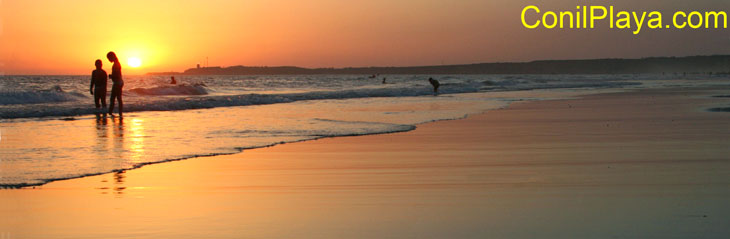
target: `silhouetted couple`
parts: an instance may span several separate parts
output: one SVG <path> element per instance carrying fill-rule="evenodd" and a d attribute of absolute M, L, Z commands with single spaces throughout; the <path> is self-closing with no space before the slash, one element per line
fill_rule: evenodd
<path fill-rule="evenodd" d="M 113 63 L 112 70 L 112 74 L 108 75 L 108 77 L 112 79 L 113 82 L 108 113 L 113 116 L 113 112 L 115 100 L 118 100 L 119 104 L 119 116 L 123 118 L 123 112 L 122 89 L 124 83 L 122 79 L 121 65 L 115 53 L 110 51 L 107 55 L 108 60 Z M 90 92 L 94 97 L 95 105 L 98 111 L 101 107 L 106 108 L 106 102 L 105 98 L 107 89 L 107 72 L 102 69 L 102 61 L 98 59 L 95 62 L 96 69 L 92 73 L 90 87 Z"/>

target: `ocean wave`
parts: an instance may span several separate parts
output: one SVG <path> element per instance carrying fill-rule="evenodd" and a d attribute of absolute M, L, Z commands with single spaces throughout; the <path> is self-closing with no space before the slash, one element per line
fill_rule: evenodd
<path fill-rule="evenodd" d="M 519 80 L 505 80 L 500 82 L 484 81 L 483 80 L 481 90 L 497 90 L 508 91 L 529 90 L 552 89 L 586 88 L 616 88 L 621 87 L 642 85 L 642 83 L 636 82 L 611 81 L 601 82 L 580 81 L 574 82 L 550 82 L 543 80 L 535 80 L 529 81 Z"/>
<path fill-rule="evenodd" d="M 150 88 L 135 88 L 128 91 L 138 95 L 148 96 L 165 95 L 208 95 L 208 90 L 205 86 L 201 84 L 197 84 L 191 85 L 184 84 L 182 85 L 177 85 L 161 86 Z"/>
<path fill-rule="evenodd" d="M 0 105 L 30 104 L 48 103 L 65 102 L 74 101 L 85 98 L 85 96 L 79 93 L 73 92 L 66 92 L 59 86 L 54 86 L 51 90 L 29 91 L 0 91 Z"/>
<path fill-rule="evenodd" d="M 355 98 L 424 96 L 433 94 L 433 88 L 429 85 L 421 84 L 408 85 L 394 84 L 388 87 L 378 88 L 371 88 L 365 87 L 343 90 L 324 90 L 295 93 L 274 93 L 268 94 L 258 93 L 231 95 L 208 95 L 209 89 L 203 85 L 193 85 L 163 86 L 151 88 L 133 88 L 125 99 L 124 108 L 125 112 L 153 111 L 168 111 L 222 107 L 257 105 L 284 103 L 307 100 L 350 99 Z M 16 104 L 0 108 L 0 118 L 7 119 L 41 117 L 63 117 L 93 114 L 97 112 L 89 98 L 77 93 L 62 92 L 64 91 L 55 91 L 12 93 L 0 93 L 2 104 Z M 589 82 L 556 82 L 552 83 L 528 82 L 515 83 L 513 79 L 497 81 L 477 81 L 455 82 L 445 79 L 439 91 L 440 94 L 469 93 L 484 91 L 507 91 L 558 88 L 590 88 L 620 87 L 634 85 L 641 83 L 617 81 Z M 151 97 L 167 95 L 180 97 Z M 54 104 L 60 102 L 75 101 L 80 101 L 60 104 Z M 29 102 L 38 103 L 55 103 L 51 104 L 29 104 Z"/>
<path fill-rule="evenodd" d="M 205 95 L 201 96 L 193 95 L 189 97 L 159 98 L 153 98 L 141 100 L 131 97 L 125 99 L 124 112 L 155 111 L 168 111 L 192 109 L 199 109 L 221 107 L 240 106 L 285 103 L 306 100 L 341 99 L 376 97 L 401 97 L 410 96 L 433 95 L 432 88 L 425 87 L 399 88 L 367 88 L 333 91 L 316 91 L 300 93 L 265 94 L 248 94 L 220 96 Z M 92 114 L 97 113 L 90 101 L 89 104 L 71 104 L 38 106 L 22 105 L 15 107 L 0 107 L 0 118 L 7 119 L 58 116 L 72 116 Z M 479 85 L 465 84 L 440 90 L 441 93 L 466 93 L 479 91 Z"/>

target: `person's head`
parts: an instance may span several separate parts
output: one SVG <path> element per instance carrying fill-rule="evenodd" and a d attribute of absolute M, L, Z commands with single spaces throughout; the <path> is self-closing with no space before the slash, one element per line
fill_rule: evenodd
<path fill-rule="evenodd" d="M 102 61 L 99 59 L 98 58 L 95 62 L 96 69 L 101 69 L 102 65 Z"/>
<path fill-rule="evenodd" d="M 111 51 L 107 53 L 107 59 L 111 62 L 117 62 L 118 60 L 118 59 L 116 55 L 113 51 Z"/>

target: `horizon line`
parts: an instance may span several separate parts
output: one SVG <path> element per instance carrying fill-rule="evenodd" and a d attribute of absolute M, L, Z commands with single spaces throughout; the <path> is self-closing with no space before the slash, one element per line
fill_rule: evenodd
<path fill-rule="evenodd" d="M 673 56 L 652 56 L 628 58 L 584 58 L 562 59 L 544 59 L 521 61 L 505 61 L 483 62 L 453 64 L 433 65 L 417 65 L 395 66 L 357 66 L 335 67 L 306 67 L 291 65 L 245 65 L 211 66 L 200 67 L 199 69 L 216 68 L 227 68 L 240 66 L 245 67 L 271 68 L 282 67 L 292 67 L 311 70 L 324 69 L 353 69 L 376 68 L 402 68 L 425 67 L 461 66 L 468 65 L 491 64 L 516 64 L 529 63 L 553 61 L 579 61 L 602 60 L 641 60 L 657 58 L 677 58 L 700 57 L 715 57 L 730 56 L 730 54 L 711 54 L 709 55 L 695 55 Z M 194 69 L 198 68 L 188 68 L 182 71 L 170 71 L 148 72 L 144 74 L 163 73 L 184 73 L 185 70 Z"/>
<path fill-rule="evenodd" d="M 561 59 L 543 59 L 520 61 L 505 61 L 483 62 L 466 63 L 456 64 L 430 65 L 391 66 L 357 66 L 335 67 L 305 67 L 290 65 L 241 65 L 215 66 L 200 67 L 199 69 L 216 68 L 226 68 L 239 66 L 246 67 L 270 68 L 283 67 L 293 67 L 303 69 L 315 70 L 320 69 L 355 69 L 378 68 L 403 68 L 426 67 L 462 66 L 468 65 L 491 64 L 520 64 L 540 62 L 559 61 L 580 61 L 603 60 L 641 60 L 657 58 L 677 58 L 700 57 L 717 57 L 730 56 L 730 52 L 726 54 L 692 55 L 676 56 L 651 56 L 627 58 L 583 58 Z M 4 74 L 4 72 L 0 71 L 0 77 L 5 76 L 71 76 L 86 75 L 84 74 L 8 74 Z M 186 70 L 198 68 L 188 68 L 182 71 L 165 71 L 147 72 L 138 75 L 144 75 L 168 73 L 178 73 L 182 74 Z"/>

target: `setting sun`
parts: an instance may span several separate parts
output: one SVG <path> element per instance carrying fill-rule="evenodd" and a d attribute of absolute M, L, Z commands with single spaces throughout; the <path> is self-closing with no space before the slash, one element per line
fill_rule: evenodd
<path fill-rule="evenodd" d="M 142 63 L 140 59 L 136 57 L 130 57 L 132 58 L 128 58 L 128 63 L 127 61 L 128 66 L 133 67 L 133 68 L 140 67 Z"/>
<path fill-rule="evenodd" d="M 265 238 L 522 238 L 726 238 L 730 230 L 730 170 L 730 35 L 727 27 L 730 0 L 305 0 L 0 0 L 0 238 L 176 238 L 180 237 Z"/>

